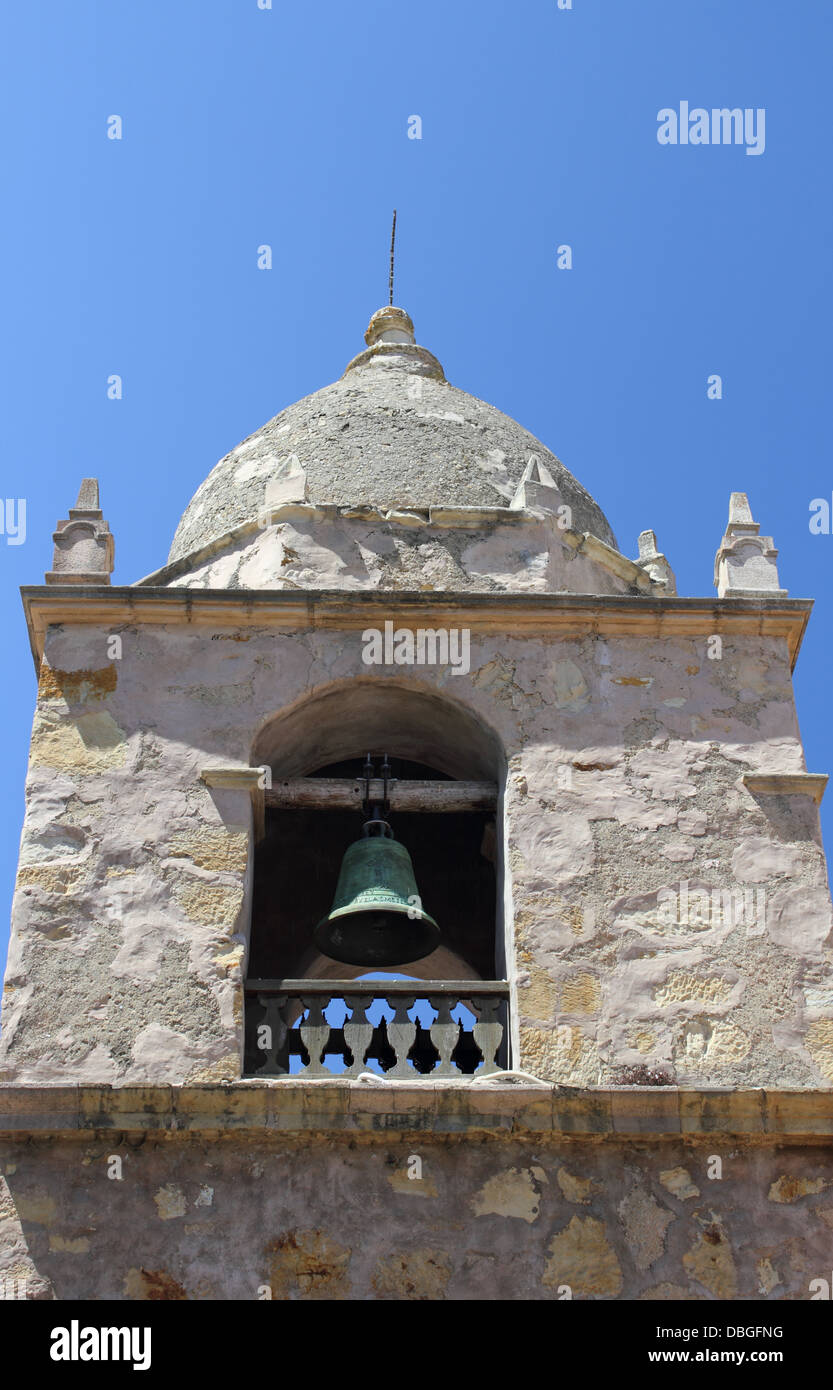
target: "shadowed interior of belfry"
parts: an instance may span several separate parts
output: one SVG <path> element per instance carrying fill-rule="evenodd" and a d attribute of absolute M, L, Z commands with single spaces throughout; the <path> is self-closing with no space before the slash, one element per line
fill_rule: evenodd
<path fill-rule="evenodd" d="M 310 970 L 313 930 L 331 909 L 344 853 L 360 837 L 363 819 L 361 810 L 300 809 L 296 810 L 267 810 L 265 834 L 256 854 L 248 976 L 264 979 L 305 976 Z M 442 946 L 467 963 L 467 977 L 490 979 L 495 977 L 495 820 L 490 812 L 397 812 L 394 780 L 388 821 L 396 838 L 410 853 L 421 904 L 439 925 Z M 398 780 L 449 780 L 445 774 L 423 764 L 391 758 L 391 776 Z M 320 768 L 311 776 L 361 779 L 363 757 Z M 346 979 L 363 973 L 361 969 L 341 964 L 337 974 Z"/>

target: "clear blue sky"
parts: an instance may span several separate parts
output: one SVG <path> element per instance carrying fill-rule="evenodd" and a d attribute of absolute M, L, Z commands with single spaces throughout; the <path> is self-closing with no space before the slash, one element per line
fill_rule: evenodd
<path fill-rule="evenodd" d="M 52 532 L 85 475 L 97 475 L 116 544 L 115 583 L 129 583 L 163 564 L 182 508 L 217 459 L 282 407 L 336 378 L 360 347 L 368 317 L 386 298 L 390 210 L 399 208 L 397 299 L 415 318 L 418 339 L 439 356 L 452 383 L 506 410 L 550 446 L 602 504 L 625 553 L 635 554 L 638 531 L 653 526 L 686 594 L 708 595 L 731 490 L 747 491 L 763 530 L 775 534 L 783 586 L 818 601 L 797 670 L 798 708 L 810 771 L 833 764 L 829 701 L 833 537 L 809 534 L 809 501 L 831 494 L 831 211 L 830 90 L 833 20 L 831 0 L 577 0 L 565 11 L 554 0 L 274 3 L 271 11 L 245 0 L 5 0 L 0 47 L 5 328 L 2 338 L 3 495 L 27 498 L 26 544 L 0 544 L 6 738 L 0 811 L 0 956 L 17 853 L 35 681 L 17 589 L 51 568 Z M 766 151 L 757 157 L 738 147 L 658 145 L 657 112 L 684 99 L 692 106 L 766 109 Z M 573 270 L 556 269 L 556 246 L 573 246 Z M 257 270 L 257 246 L 273 245 L 273 270 Z M 707 401 L 706 379 L 721 374 L 725 398 Z M 123 376 L 123 400 L 106 399 L 109 374 Z M 107 117 L 123 117 L 123 140 L 107 140 Z M 422 140 L 407 139 L 409 115 L 423 121 Z"/>

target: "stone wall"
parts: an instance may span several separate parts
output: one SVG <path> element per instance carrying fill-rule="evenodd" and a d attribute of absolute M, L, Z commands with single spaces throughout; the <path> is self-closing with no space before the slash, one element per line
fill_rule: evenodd
<path fill-rule="evenodd" d="M 798 776 L 804 772 L 786 641 L 731 620 L 716 657 L 709 633 L 659 636 L 650 611 L 629 622 L 613 614 L 608 635 L 510 631 L 499 617 L 471 630 L 470 669 L 367 666 L 362 660 L 362 630 L 388 615 L 388 599 L 290 630 L 259 624 L 245 594 L 238 621 L 56 625 L 48 629 L 34 729 L 4 1007 L 0 1080 L 209 1081 L 240 1075 L 241 1009 L 252 870 L 253 815 L 248 791 L 207 787 L 199 778 L 207 767 L 247 767 L 271 727 L 278 775 L 295 750 L 280 743 L 281 718 L 309 703 L 309 725 L 329 751 L 300 771 L 365 751 L 361 707 L 367 691 L 385 689 L 391 711 L 411 691 L 440 730 L 447 711 L 463 712 L 499 753 L 493 776 L 503 781 L 504 902 L 498 914 L 514 996 L 515 1066 L 547 1079 L 592 1086 L 622 1079 L 622 1067 L 646 1068 L 661 1080 L 706 1085 L 833 1085 L 833 993 L 829 985 L 830 908 L 816 806 L 809 794 L 757 795 L 742 780 L 752 771 Z M 426 612 L 435 626 L 467 622 L 432 594 Z M 337 721 L 325 728 L 315 701 L 334 692 Z M 200 596 L 166 594 L 195 612 Z M 734 921 L 733 892 L 746 914 Z"/>

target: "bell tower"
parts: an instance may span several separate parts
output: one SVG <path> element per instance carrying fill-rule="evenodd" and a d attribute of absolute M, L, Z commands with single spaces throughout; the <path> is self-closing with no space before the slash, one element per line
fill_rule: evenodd
<path fill-rule="evenodd" d="M 828 779 L 805 768 L 791 677 L 812 604 L 780 587 L 775 545 L 736 492 L 715 562 L 716 596 L 682 597 L 653 530 L 643 530 L 629 559 L 596 501 L 548 449 L 504 413 L 452 386 L 405 311 L 389 304 L 373 315 L 361 350 L 337 381 L 282 411 L 216 464 L 184 511 L 165 565 L 130 585 L 112 585 L 113 541 L 91 478 L 56 533 L 53 570 L 22 594 L 38 682 L 0 1040 L 0 1275 L 36 1299 L 803 1299 L 829 1262 L 833 1055 L 830 899 L 817 810 Z"/>

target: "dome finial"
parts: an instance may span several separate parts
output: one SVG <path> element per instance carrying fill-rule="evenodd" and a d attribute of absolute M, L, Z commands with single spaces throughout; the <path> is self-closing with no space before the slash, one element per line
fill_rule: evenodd
<path fill-rule="evenodd" d="M 378 342 L 415 345 L 414 324 L 406 311 L 390 304 L 376 311 L 373 315 L 364 336 L 367 344 L 370 348 Z"/>

